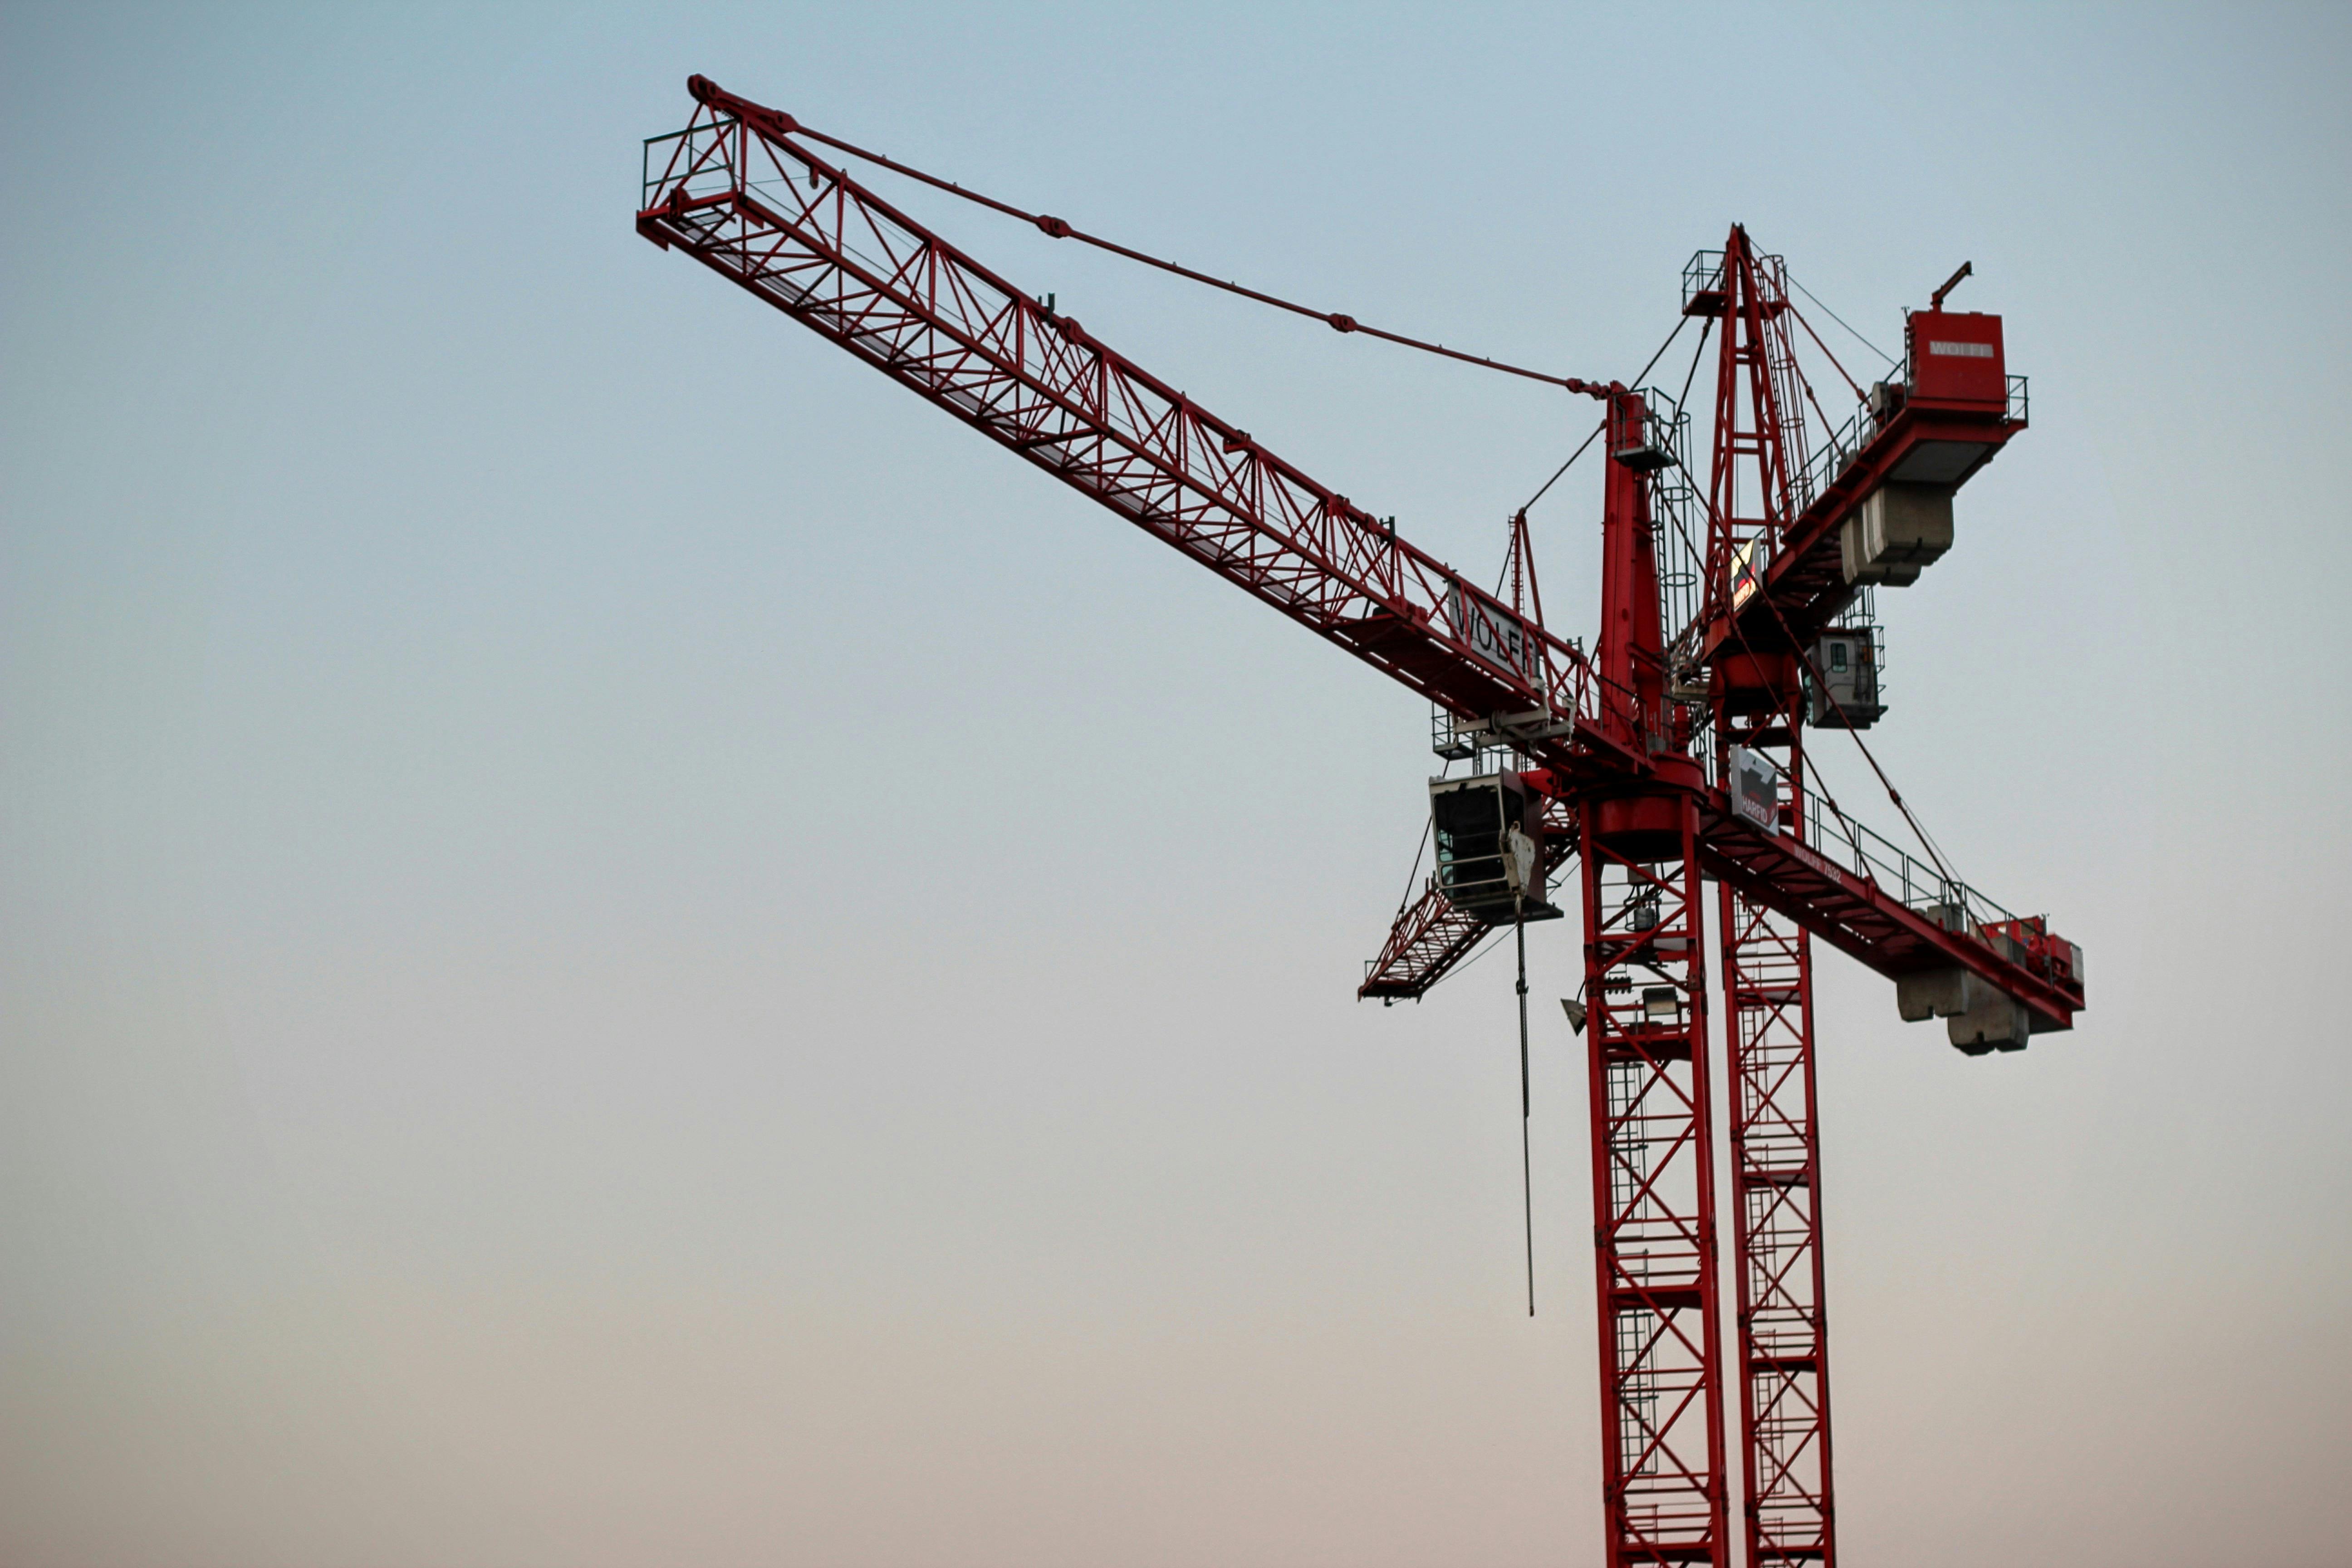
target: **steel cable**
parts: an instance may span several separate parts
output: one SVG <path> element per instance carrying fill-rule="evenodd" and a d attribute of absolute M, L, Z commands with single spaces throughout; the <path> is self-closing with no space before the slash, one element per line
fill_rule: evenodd
<path fill-rule="evenodd" d="M 1550 374 L 1371 326 L 1345 312 L 1316 309 L 1165 259 L 1087 232 L 1051 215 L 1033 213 L 785 118 L 779 128 L 756 127 L 762 134 L 798 135 L 1031 225 L 1050 237 L 1073 239 L 1130 260 L 1283 310 L 1318 320 L 1343 333 L 1359 333 L 1458 362 L 1560 387 L 1576 394 L 1602 398 L 1623 389 L 1623 384 Z"/>

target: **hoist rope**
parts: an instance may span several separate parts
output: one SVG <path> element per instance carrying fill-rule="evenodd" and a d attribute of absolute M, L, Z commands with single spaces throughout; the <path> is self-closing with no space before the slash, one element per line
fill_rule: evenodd
<path fill-rule="evenodd" d="M 1140 264 L 1289 312 L 1315 319 L 1343 333 L 1358 333 L 1476 366 L 1561 387 L 1572 393 L 1602 398 L 1623 389 L 1622 384 L 1554 375 L 1368 325 L 1348 313 L 1309 307 L 1149 254 L 1080 229 L 1057 216 L 1030 212 L 794 121 L 788 133 L 800 135 L 973 203 L 1031 224 L 1050 237 L 1073 239 Z"/>
<path fill-rule="evenodd" d="M 1704 357 L 1706 346 L 1712 330 L 1712 318 L 1703 321 L 1701 337 L 1695 347 L 1693 358 L 1676 403 L 1678 411 L 1686 406 L 1691 387 L 1695 381 L 1696 372 Z"/>
<path fill-rule="evenodd" d="M 1862 388 L 1830 349 L 1802 313 L 1791 302 L 1789 310 L 1804 330 L 1860 401 L 1865 396 Z M 1809 379 L 1804 377 L 1801 369 L 1791 357 L 1790 366 L 1803 390 L 1808 402 L 1811 403 L 1823 420 L 1826 433 L 1832 433 L 1829 427 L 1829 416 L 1821 409 L 1811 387 Z"/>
<path fill-rule="evenodd" d="M 1798 644 L 1779 605 L 1767 595 L 1765 601 L 1812 679 L 1828 701 L 1884 790 L 1946 881 L 1959 886 L 1962 881 L 1947 863 L 1933 838 L 1920 824 L 1843 710 L 1809 650 Z M 1820 792 L 1834 814 L 1852 834 L 1855 826 L 1838 806 L 1824 784 Z M 1743 631 L 1739 633 L 1742 645 L 1753 655 Z M 1732 625 L 1739 630 L 1736 616 Z"/>
<path fill-rule="evenodd" d="M 1517 995 L 1519 1034 L 1519 1061 L 1522 1093 L 1523 1206 L 1526 1236 L 1528 1308 L 1531 1319 L 1536 1313 L 1532 1234 L 1532 1191 L 1530 1143 L 1531 1098 L 1529 1065 L 1529 1037 L 1524 907 L 1515 921 L 1517 951 Z"/>

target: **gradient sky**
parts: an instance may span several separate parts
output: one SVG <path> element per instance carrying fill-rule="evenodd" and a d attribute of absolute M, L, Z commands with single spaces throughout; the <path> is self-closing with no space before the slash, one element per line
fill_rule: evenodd
<path fill-rule="evenodd" d="M 1814 293 L 1881 343 L 1962 258 L 2032 386 L 2033 429 L 1964 491 L 1952 555 L 1883 607 L 1892 649 L 1879 756 L 1970 879 L 2088 949 L 2092 1010 L 2022 1055 L 1963 1059 L 1850 961 L 1823 960 L 1822 1073 L 1842 1542 L 1856 1563 L 2352 1562 L 2352 1032 L 2346 1016 L 2352 343 L 2352 14 L 2342 7 L 1333 8 L 110 8 L 6 5 L 0 24 L 0 1561 L 23 1567 L 747 1564 L 897 1568 L 1588 1563 L 1599 1543 L 1580 1046 L 1539 1015 L 1534 1128 L 1539 1317 L 1521 1314 L 1516 1060 L 1507 958 L 1480 963 L 1418 1007 L 1360 1006 L 1351 991 L 1407 879 L 1431 762 L 1415 700 L 631 229 L 639 140 L 684 122 L 689 71 L 1015 202 L 1366 321 L 1577 374 L 1629 375 L 1672 324 L 1681 264 L 1740 220 Z M 1143 274 L 979 212 L 909 197 L 917 214 L 1444 557 L 1489 573 L 1517 506 L 1583 433 L 1584 405 Z M 1598 506 L 1581 468 L 1535 512 L 1555 626 L 1590 631 Z M 1574 987 L 1572 931 L 1533 941 L 1538 999 Z M 1822 752 L 1856 814 L 1892 826 L 1851 754 Z"/>

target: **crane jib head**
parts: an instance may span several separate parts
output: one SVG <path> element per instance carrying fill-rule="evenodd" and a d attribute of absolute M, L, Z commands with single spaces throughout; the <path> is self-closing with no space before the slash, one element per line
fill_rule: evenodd
<path fill-rule="evenodd" d="M 708 78 L 696 73 L 688 79 L 688 89 L 696 101 L 712 109 L 730 113 L 768 135 L 778 136 L 788 135 L 802 130 L 800 123 L 790 114 L 752 103 L 726 91 Z"/>

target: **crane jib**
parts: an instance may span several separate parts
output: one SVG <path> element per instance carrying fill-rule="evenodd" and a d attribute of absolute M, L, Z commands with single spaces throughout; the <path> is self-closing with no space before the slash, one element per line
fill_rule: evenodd
<path fill-rule="evenodd" d="M 1590 672 L 1575 647 L 1540 632 L 1350 502 L 919 224 L 841 170 L 789 141 L 756 105 L 722 116 L 709 103 L 685 131 L 648 142 L 640 233 L 666 248 L 677 247 L 1047 471 L 1432 700 L 1463 714 L 1538 708 L 1563 715 L 1591 711 Z"/>

